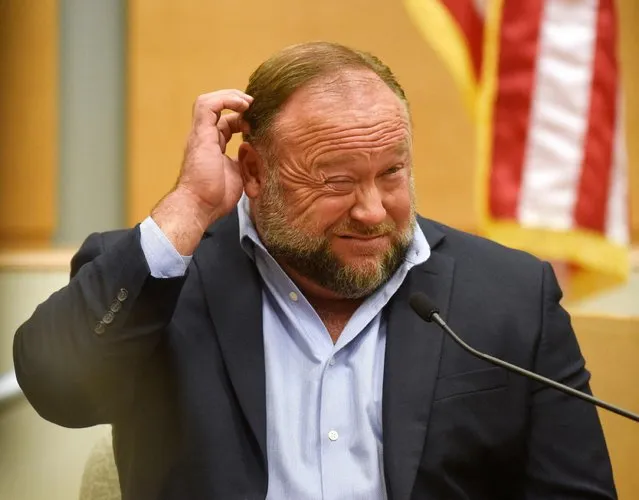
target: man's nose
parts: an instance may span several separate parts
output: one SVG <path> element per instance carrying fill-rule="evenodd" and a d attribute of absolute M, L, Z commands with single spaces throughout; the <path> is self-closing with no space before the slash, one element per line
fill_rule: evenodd
<path fill-rule="evenodd" d="M 379 224 L 385 222 L 387 213 L 382 202 L 382 198 L 376 186 L 360 190 L 357 194 L 357 199 L 355 204 L 351 210 L 351 218 L 360 222 L 368 226 Z"/>

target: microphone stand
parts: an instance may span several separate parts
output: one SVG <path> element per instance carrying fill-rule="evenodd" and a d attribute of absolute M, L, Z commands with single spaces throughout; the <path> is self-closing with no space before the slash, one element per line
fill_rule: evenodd
<path fill-rule="evenodd" d="M 479 351 L 475 349 L 462 340 L 447 324 L 441 317 L 437 308 L 433 306 L 429 298 L 425 294 L 417 293 L 410 297 L 410 304 L 414 311 L 423 319 L 428 322 L 434 322 L 440 327 L 462 348 L 473 355 L 490 363 L 515 373 L 529 378 L 567 394 L 583 400 L 614 413 L 639 423 L 639 415 L 611 404 L 575 389 L 540 375 Z"/>

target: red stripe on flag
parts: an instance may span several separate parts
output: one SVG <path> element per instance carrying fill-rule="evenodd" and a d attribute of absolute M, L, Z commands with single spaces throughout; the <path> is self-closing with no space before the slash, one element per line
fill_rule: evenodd
<path fill-rule="evenodd" d="M 481 74 L 483 51 L 483 43 L 484 21 L 473 4 L 472 0 L 440 0 L 451 14 L 460 28 L 467 42 L 473 68 L 475 79 L 479 80 Z"/>
<path fill-rule="evenodd" d="M 498 85 L 493 117 L 493 131 L 492 158 L 489 185 L 489 209 L 492 217 L 511 219 L 517 216 L 525 151 L 529 129 L 529 119 L 535 81 L 539 39 L 543 14 L 544 0 L 528 0 L 524 1 L 504 1 L 499 47 Z"/>
<path fill-rule="evenodd" d="M 584 148 L 584 154 L 574 216 L 575 226 L 604 233 L 608 198 L 610 189 L 617 107 L 618 81 L 619 76 L 617 54 L 617 23 L 614 0 L 600 0 L 597 19 L 597 33 L 594 57 L 588 125 Z"/>

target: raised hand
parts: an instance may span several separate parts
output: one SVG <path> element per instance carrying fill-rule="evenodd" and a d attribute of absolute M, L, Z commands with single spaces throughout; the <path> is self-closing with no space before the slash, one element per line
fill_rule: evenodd
<path fill-rule="evenodd" d="M 151 215 L 159 226 L 182 255 L 189 255 L 195 249 L 205 228 L 217 219 L 229 213 L 238 202 L 243 192 L 243 183 L 237 161 L 226 156 L 226 146 L 234 134 L 241 132 L 244 123 L 240 114 L 249 108 L 253 98 L 238 90 L 229 89 L 217 91 L 199 96 L 194 103 L 192 127 L 187 140 L 182 167 L 175 187 L 154 209 Z M 231 113 L 222 114 L 225 109 Z"/>

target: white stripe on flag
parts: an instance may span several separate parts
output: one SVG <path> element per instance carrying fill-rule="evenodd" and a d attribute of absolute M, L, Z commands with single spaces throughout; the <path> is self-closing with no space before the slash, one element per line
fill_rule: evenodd
<path fill-rule="evenodd" d="M 621 89 L 618 93 L 614 145 L 612 155 L 611 180 L 607 203 L 605 228 L 606 236 L 611 241 L 620 245 L 628 245 L 630 241 L 628 214 L 627 159 L 627 154 L 625 138 L 624 98 Z"/>
<path fill-rule="evenodd" d="M 597 20 L 598 0 L 548 0 L 545 5 L 539 42 L 536 78 L 522 177 L 518 215 L 519 221 L 523 226 L 567 230 L 573 227 L 573 213 L 578 191 L 588 121 Z"/>

